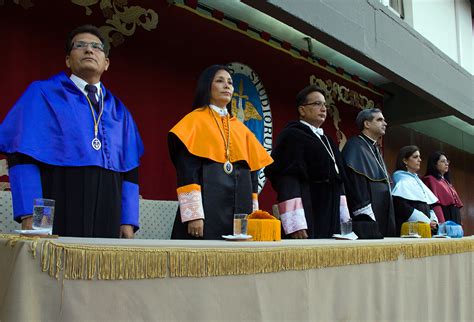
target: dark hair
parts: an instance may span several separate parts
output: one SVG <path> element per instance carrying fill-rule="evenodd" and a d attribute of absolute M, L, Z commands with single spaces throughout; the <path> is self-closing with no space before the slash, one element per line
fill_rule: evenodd
<path fill-rule="evenodd" d="M 416 145 L 408 145 L 410 146 L 405 146 L 401 148 L 398 154 L 396 162 L 396 169 L 394 170 L 402 170 L 407 171 L 407 169 L 406 164 L 402 160 L 407 159 L 411 156 L 417 151 L 421 151 L 420 150 Z"/>
<path fill-rule="evenodd" d="M 427 163 L 426 176 L 431 175 L 438 179 L 441 179 L 442 175 L 441 174 L 437 168 L 437 164 L 443 154 L 447 159 L 447 155 L 441 151 L 434 151 L 429 157 Z M 451 182 L 450 180 L 449 171 L 445 173 L 443 177 L 449 182 Z"/>
<path fill-rule="evenodd" d="M 104 46 L 104 53 L 107 58 L 109 55 L 110 50 L 110 46 L 107 40 L 102 34 L 98 28 L 92 25 L 84 25 L 79 27 L 78 27 L 71 31 L 67 36 L 65 46 L 65 50 L 67 55 L 69 55 L 72 49 L 73 44 L 72 41 L 75 36 L 79 34 L 86 33 L 91 34 L 99 38 L 99 39 Z"/>
<path fill-rule="evenodd" d="M 360 132 L 361 132 L 365 129 L 364 122 L 367 121 L 371 121 L 375 118 L 374 114 L 377 113 L 382 113 L 381 109 L 375 108 L 371 108 L 369 109 L 365 109 L 359 112 L 356 118 L 356 125 Z"/>
<path fill-rule="evenodd" d="M 224 65 L 213 65 L 206 68 L 199 76 L 197 84 L 193 104 L 192 103 L 193 110 L 210 104 L 211 94 L 211 88 L 213 80 L 216 74 L 219 70 L 223 70 L 227 71 L 232 76 L 230 69 Z M 230 101 L 227 107 L 230 114 L 231 112 L 231 108 Z"/>
<path fill-rule="evenodd" d="M 296 96 L 296 109 L 299 116 L 299 112 L 298 108 L 307 102 L 306 100 L 308 95 L 313 92 L 318 92 L 325 96 L 325 92 L 319 87 L 316 85 L 308 85 L 299 92 Z"/>

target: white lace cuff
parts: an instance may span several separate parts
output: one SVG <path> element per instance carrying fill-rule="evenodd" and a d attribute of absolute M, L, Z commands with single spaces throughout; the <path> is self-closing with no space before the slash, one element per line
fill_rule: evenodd
<path fill-rule="evenodd" d="M 435 211 L 431 209 L 430 212 L 430 220 L 432 221 L 436 221 L 434 222 L 439 223 L 438 219 L 435 212 L 433 212 Z"/>
<path fill-rule="evenodd" d="M 345 195 L 341 195 L 340 198 L 340 221 L 341 223 L 346 222 L 350 220 L 350 215 L 349 210 L 347 204 L 347 200 Z"/>
<path fill-rule="evenodd" d="M 182 223 L 198 219 L 204 219 L 204 213 L 202 201 L 202 197 L 201 193 L 200 186 L 195 184 L 184 186 L 177 189 L 178 198 L 180 210 L 181 219 Z"/>
<path fill-rule="evenodd" d="M 372 219 L 375 221 L 376 221 L 375 216 L 373 210 L 370 203 L 368 205 L 353 212 L 353 215 L 356 216 L 363 214 L 367 215 Z"/>
<path fill-rule="evenodd" d="M 278 205 L 280 216 L 285 233 L 288 234 L 304 229 L 307 229 L 307 224 L 301 198 L 295 198 L 279 203 Z"/>

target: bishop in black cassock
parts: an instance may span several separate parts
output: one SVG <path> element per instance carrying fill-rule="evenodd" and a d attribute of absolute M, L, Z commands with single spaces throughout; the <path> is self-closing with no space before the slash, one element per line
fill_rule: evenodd
<path fill-rule="evenodd" d="M 389 176 L 378 146 L 377 142 L 385 133 L 386 123 L 380 109 L 368 109 L 360 112 L 356 120 L 357 125 L 361 133 L 348 141 L 342 151 L 348 181 L 347 192 L 349 208 L 354 219 L 353 230 L 363 238 L 382 238 L 382 236 L 395 236 L 395 221 Z"/>

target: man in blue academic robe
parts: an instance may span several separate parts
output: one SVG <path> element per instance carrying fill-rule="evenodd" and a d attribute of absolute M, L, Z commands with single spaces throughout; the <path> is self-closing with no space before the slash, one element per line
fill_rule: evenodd
<path fill-rule="evenodd" d="M 109 66 L 109 44 L 96 27 L 87 25 L 72 30 L 66 41 L 66 65 L 71 71 L 70 77 L 63 73 L 54 76 L 47 80 L 33 82 L 16 103 L 0 125 L 0 152 L 7 154 L 13 203 L 14 219 L 22 224 L 22 229 L 32 229 L 33 198 L 47 198 L 56 200 L 53 233 L 63 236 L 126 238 L 132 238 L 139 225 L 138 200 L 139 196 L 138 177 L 139 159 L 143 153 L 143 145 L 135 123 L 127 109 L 99 80 Z"/>

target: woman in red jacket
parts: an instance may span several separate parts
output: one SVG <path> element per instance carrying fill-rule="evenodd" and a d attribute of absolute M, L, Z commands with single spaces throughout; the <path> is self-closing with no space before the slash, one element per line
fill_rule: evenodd
<path fill-rule="evenodd" d="M 442 223 L 449 220 L 461 224 L 460 208 L 462 208 L 463 204 L 458 194 L 451 183 L 449 173 L 449 165 L 450 163 L 446 155 L 443 152 L 437 151 L 430 155 L 428 161 L 426 174 L 423 181 L 430 189 L 438 199 L 439 201 L 433 208 L 440 223 Z"/>

